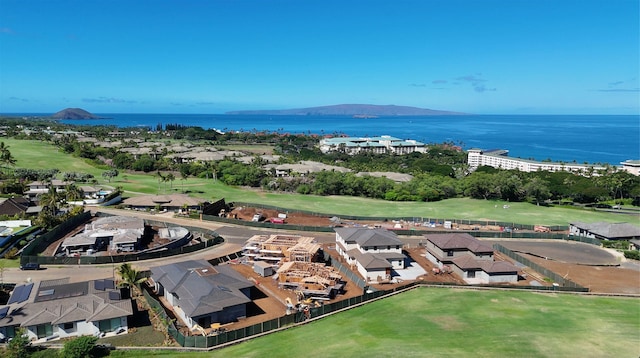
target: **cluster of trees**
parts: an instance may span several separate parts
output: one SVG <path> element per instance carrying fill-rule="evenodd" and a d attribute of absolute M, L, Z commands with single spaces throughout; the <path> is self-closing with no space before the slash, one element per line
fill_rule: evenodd
<path fill-rule="evenodd" d="M 113 148 L 103 148 L 77 141 L 74 136 L 58 136 L 52 140 L 66 152 L 104 164 L 107 160 L 114 168 L 102 174 L 108 180 L 118 175 L 119 170 L 131 170 L 158 174 L 159 183 L 168 182 L 172 185 L 177 171 L 183 180 L 191 176 L 206 178 L 216 178 L 228 185 L 259 187 L 269 190 L 321 195 L 350 195 L 398 201 L 432 201 L 463 196 L 481 199 L 500 199 L 510 201 L 529 201 L 538 203 L 547 200 L 565 200 L 580 203 L 588 203 L 636 197 L 640 197 L 640 178 L 612 167 L 597 173 L 591 172 L 580 175 L 564 172 L 545 172 L 527 173 L 482 167 L 470 174 L 466 160 L 466 153 L 453 143 L 431 144 L 428 153 L 413 153 L 406 155 L 379 155 L 368 153 L 349 155 L 340 152 L 321 153 L 317 147 L 319 137 L 314 135 L 289 135 L 276 132 L 264 132 L 250 131 L 221 133 L 215 130 L 173 124 L 163 127 L 160 123 L 154 132 L 143 132 L 138 137 L 153 139 L 179 138 L 204 141 L 203 144 L 266 143 L 274 146 L 276 153 L 282 155 L 279 164 L 310 160 L 346 167 L 355 172 L 394 172 L 411 174 L 415 177 L 407 183 L 397 183 L 387 178 L 360 176 L 350 173 L 328 172 L 315 173 L 278 179 L 273 172 L 265 171 L 258 157 L 251 164 L 243 164 L 231 158 L 216 162 L 199 162 L 176 164 L 166 157 L 166 148 L 153 156 L 143 155 L 136 157 Z M 81 130 L 92 131 L 95 138 L 106 137 L 113 128 L 89 127 Z M 3 152 L 0 144 L 0 159 Z"/>

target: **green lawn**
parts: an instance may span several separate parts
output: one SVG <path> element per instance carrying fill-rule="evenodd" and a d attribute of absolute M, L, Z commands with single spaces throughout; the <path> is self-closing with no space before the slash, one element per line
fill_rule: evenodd
<path fill-rule="evenodd" d="M 315 322 L 205 353 L 191 353 L 184 355 L 190 357 L 381 357 L 637 357 L 640 353 L 640 306 L 638 299 L 585 296 L 566 294 L 545 294 L 517 291 L 483 291 L 431 288 L 420 288 L 325 318 Z M 118 356 L 133 357 L 156 356 L 154 352 L 118 352 Z M 171 354 L 158 352 L 159 356 Z"/>
<path fill-rule="evenodd" d="M 524 224 L 563 225 L 576 221 L 587 222 L 622 222 L 640 223 L 638 215 L 629 216 L 574 208 L 558 207 L 551 208 L 541 207 L 526 203 L 510 203 L 499 201 L 476 200 L 467 198 L 451 199 L 431 203 L 417 202 L 393 202 L 355 197 L 325 197 L 305 195 L 274 193 L 227 186 L 211 179 L 190 178 L 183 180 L 176 174 L 177 179 L 171 183 L 160 183 L 155 173 L 121 173 L 109 183 L 101 177 L 103 169 L 93 167 L 84 160 L 59 152 L 56 147 L 43 142 L 3 139 L 17 161 L 16 167 L 31 168 L 56 168 L 63 172 L 68 171 L 86 172 L 93 174 L 100 184 L 124 187 L 125 195 L 152 194 L 160 194 L 187 191 L 190 195 L 210 201 L 224 198 L 228 202 L 239 201 L 279 206 L 290 209 L 309 210 L 327 214 L 390 217 L 406 217 L 452 219 L 487 220 Z M 504 204 L 509 205 L 509 209 L 503 209 Z"/>

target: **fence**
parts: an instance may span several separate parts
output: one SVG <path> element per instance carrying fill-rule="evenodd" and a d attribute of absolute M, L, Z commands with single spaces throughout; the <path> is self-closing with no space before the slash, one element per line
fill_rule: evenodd
<path fill-rule="evenodd" d="M 293 210 L 286 208 L 275 206 L 254 203 L 240 202 L 233 202 L 229 204 L 235 206 L 247 206 L 266 209 L 276 210 L 283 213 L 296 212 L 314 216 L 337 216 L 345 220 L 358 220 L 381 221 L 403 220 L 408 222 L 435 223 L 443 224 L 446 220 L 454 224 L 473 225 L 481 225 L 506 227 L 523 230 L 534 230 L 534 225 L 527 225 L 510 222 L 503 222 L 487 220 L 448 219 L 444 218 L 418 217 L 414 216 L 410 217 L 368 217 L 348 215 L 339 215 L 301 210 Z M 553 231 L 559 231 L 568 230 L 568 226 L 547 226 Z M 236 223 L 238 221 L 231 221 Z"/>
<path fill-rule="evenodd" d="M 413 282 L 387 290 L 376 290 L 368 287 L 363 279 L 359 277 L 348 268 L 326 252 L 324 261 L 329 262 L 341 272 L 363 289 L 363 294 L 358 296 L 349 298 L 331 303 L 325 303 L 318 307 L 310 308 L 308 314 L 301 312 L 283 316 L 242 328 L 228 331 L 209 336 L 185 336 L 171 323 L 168 328 L 168 332 L 182 347 L 191 348 L 211 348 L 230 343 L 254 336 L 285 328 L 308 320 L 317 318 L 389 295 L 419 286 L 450 286 L 481 289 L 518 289 L 544 291 L 550 291 L 589 292 L 587 289 L 569 280 L 564 279 L 558 275 L 526 259 L 499 245 L 495 245 L 495 249 L 545 275 L 562 284 L 562 286 L 507 286 L 485 285 L 467 285 L 461 286 L 457 283 L 425 282 Z M 145 296 L 152 307 L 161 307 L 160 303 L 145 291 Z M 162 311 L 163 319 L 167 319 L 166 314 Z"/>
<path fill-rule="evenodd" d="M 586 288 L 570 280 L 566 279 L 560 275 L 528 259 L 499 244 L 494 244 L 493 248 L 520 263 L 551 279 L 556 283 L 557 283 L 561 286 L 557 288 L 569 288 L 573 291 L 578 292 L 589 292 L 588 288 Z"/>
<path fill-rule="evenodd" d="M 37 254 L 41 252 L 52 243 L 61 238 L 73 229 L 83 223 L 87 222 L 91 217 L 91 212 L 86 212 L 66 221 L 47 233 L 33 240 L 24 250 L 21 256 L 21 264 L 28 263 L 38 263 L 42 265 L 57 265 L 94 264 L 110 264 L 151 259 L 173 256 L 197 251 L 222 243 L 223 239 L 214 231 L 196 227 L 187 226 L 183 226 L 192 233 L 200 233 L 204 239 L 202 242 L 196 244 L 171 248 L 161 248 L 151 251 L 111 256 L 90 256 L 70 257 L 38 256 Z M 169 225 L 165 222 L 145 220 L 147 224 L 164 227 L 171 226 L 176 226 L 173 224 Z"/>
<path fill-rule="evenodd" d="M 20 263 L 23 264 L 31 262 L 35 262 L 39 263 L 37 254 L 43 251 L 48 246 L 57 240 L 63 237 L 67 234 L 74 228 L 90 220 L 91 216 L 91 212 L 84 212 L 69 219 L 54 228 L 48 232 L 32 240 L 24 249 L 21 256 Z"/>

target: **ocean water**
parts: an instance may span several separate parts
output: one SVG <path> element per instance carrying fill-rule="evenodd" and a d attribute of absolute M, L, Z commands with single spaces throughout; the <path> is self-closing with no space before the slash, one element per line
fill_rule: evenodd
<path fill-rule="evenodd" d="M 199 126 L 206 129 L 213 128 L 224 131 L 267 131 L 285 133 L 325 134 L 342 133 L 351 136 L 372 136 L 389 135 L 403 139 L 412 139 L 427 143 L 441 143 L 449 140 L 467 149 L 473 148 L 490 149 L 508 149 L 509 156 L 529 159 L 584 163 L 608 163 L 614 165 L 629 159 L 640 159 L 640 116 L 630 115 L 484 115 L 354 118 L 347 116 L 300 116 L 167 114 L 98 114 L 108 119 L 90 120 L 65 120 L 61 122 L 70 124 L 113 125 L 119 127 L 155 127 L 159 124 L 172 124 L 177 123 L 187 126 Z"/>

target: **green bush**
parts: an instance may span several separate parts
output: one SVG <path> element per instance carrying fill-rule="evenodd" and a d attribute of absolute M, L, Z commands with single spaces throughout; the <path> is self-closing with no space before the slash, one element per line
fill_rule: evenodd
<path fill-rule="evenodd" d="M 640 260 L 640 251 L 636 250 L 625 250 L 624 253 L 625 258 L 630 259 L 636 260 Z"/>
<path fill-rule="evenodd" d="M 98 338 L 94 336 L 82 336 L 66 342 L 62 351 L 61 352 L 60 356 L 64 358 L 81 358 L 90 357 L 93 355 L 91 353 L 94 348 Z"/>
<path fill-rule="evenodd" d="M 619 250 L 627 250 L 629 247 L 629 241 L 625 240 L 603 240 L 602 243 L 603 247 L 607 248 L 611 248 Z"/>

